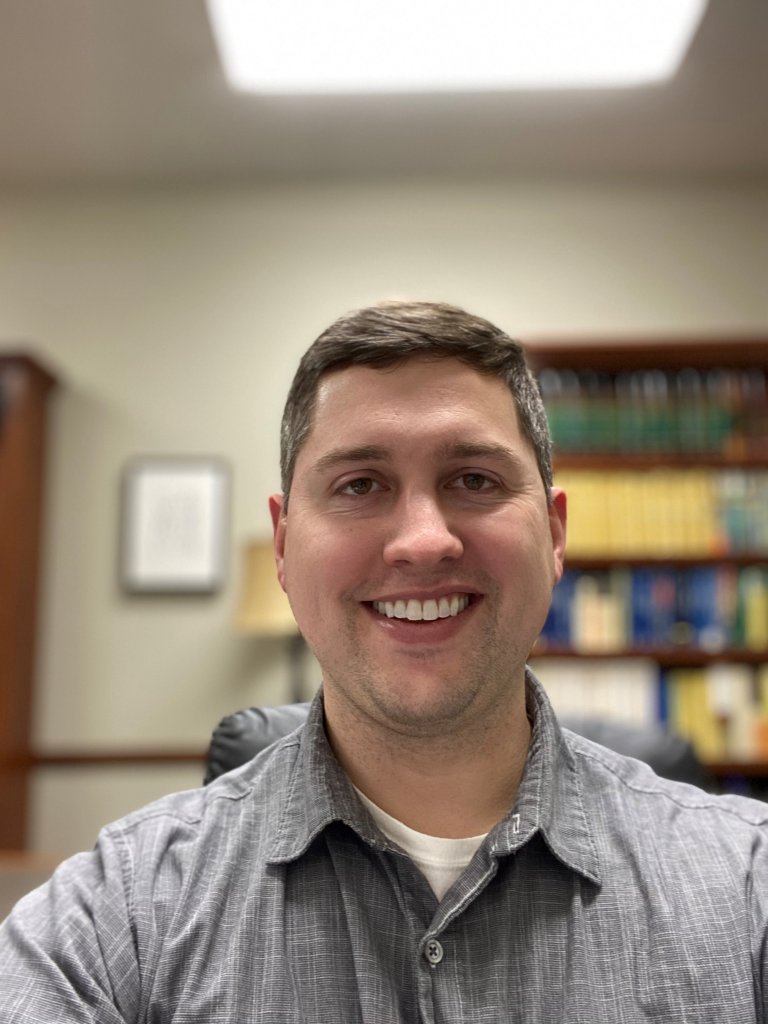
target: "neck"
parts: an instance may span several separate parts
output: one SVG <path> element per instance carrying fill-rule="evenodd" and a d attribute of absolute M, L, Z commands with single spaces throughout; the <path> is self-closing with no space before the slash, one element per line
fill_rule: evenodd
<path fill-rule="evenodd" d="M 466 722 L 437 736 L 406 734 L 374 720 L 340 702 L 326 691 L 325 700 L 326 729 L 334 753 L 354 785 L 384 811 L 416 831 L 435 836 L 459 838 L 487 833 L 507 812 L 514 802 L 524 769 L 531 732 L 524 705 L 524 694 L 518 705 L 473 728 Z"/>

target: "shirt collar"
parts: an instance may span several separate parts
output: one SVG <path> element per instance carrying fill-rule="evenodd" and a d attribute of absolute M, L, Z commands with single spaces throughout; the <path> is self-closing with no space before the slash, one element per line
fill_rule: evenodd
<path fill-rule="evenodd" d="M 526 693 L 528 713 L 533 725 L 528 757 L 515 804 L 508 815 L 490 832 L 487 842 L 494 857 L 513 853 L 540 832 L 551 852 L 566 865 L 596 883 L 600 882 L 598 852 L 583 800 L 582 783 L 574 758 L 543 689 L 529 668 L 526 674 Z M 389 849 L 390 844 L 376 827 L 330 748 L 325 731 L 321 689 L 312 702 L 307 720 L 298 740 L 298 753 L 286 781 L 283 805 L 269 854 L 271 862 L 287 862 L 300 857 L 320 832 L 334 822 L 343 822 L 374 848 Z"/>
<path fill-rule="evenodd" d="M 537 834 L 541 834 L 552 853 L 567 866 L 600 885 L 599 857 L 596 840 L 587 814 L 583 791 L 583 782 L 575 759 L 542 686 L 530 669 L 526 669 L 526 698 L 528 715 L 532 723 L 532 734 L 525 768 L 515 803 L 510 813 L 493 829 L 489 837 L 493 854 L 499 856 L 515 852 Z"/>
<path fill-rule="evenodd" d="M 306 722 L 299 735 L 299 751 L 287 780 L 282 811 L 268 857 L 270 861 L 278 863 L 294 860 L 304 853 L 319 833 L 334 822 L 342 822 L 357 832 L 364 841 L 380 849 L 390 848 L 388 843 L 373 823 L 332 751 L 325 732 L 322 689 L 312 701 Z"/>

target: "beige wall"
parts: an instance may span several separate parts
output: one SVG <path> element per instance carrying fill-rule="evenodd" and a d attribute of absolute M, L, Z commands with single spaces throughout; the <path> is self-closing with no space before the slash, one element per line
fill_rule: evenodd
<path fill-rule="evenodd" d="M 36 737 L 39 749 L 170 745 L 203 747 L 217 717 L 244 704 L 284 700 L 285 665 L 279 646 L 238 638 L 230 625 L 237 593 L 239 555 L 244 538 L 269 532 L 265 498 L 277 485 L 278 418 L 288 383 L 302 350 L 333 317 L 361 303 L 396 295 L 442 299 L 465 305 L 519 335 L 548 334 L 768 332 L 768 185 L 497 181 L 460 182 L 334 183 L 215 190 L 66 195 L 0 195 L 0 349 L 30 345 L 62 378 L 52 411 Z M 211 598 L 128 598 L 117 588 L 118 482 L 125 460 L 140 453 L 215 454 L 228 458 L 234 477 L 231 572 L 223 592 Z M 190 769 L 45 770 L 36 778 L 32 844 L 38 849 L 65 852 L 92 843 L 97 824 L 169 789 L 197 783 L 197 771 Z"/>

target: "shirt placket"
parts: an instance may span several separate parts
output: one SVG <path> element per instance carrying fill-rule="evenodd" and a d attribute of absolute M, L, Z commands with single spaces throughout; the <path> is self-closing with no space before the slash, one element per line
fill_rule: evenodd
<path fill-rule="evenodd" d="M 466 945 L 453 941 L 461 926 L 461 915 L 481 893 L 496 872 L 498 862 L 490 856 L 472 866 L 466 879 L 469 883 L 437 905 L 434 899 L 425 900 L 424 891 L 428 886 L 416 867 L 403 855 L 385 855 L 400 908 L 415 942 L 415 957 L 414 970 L 418 995 L 419 1019 L 422 1024 L 466 1024 L 466 998 L 462 996 L 462 978 L 467 967 L 458 960 L 458 948 Z"/>

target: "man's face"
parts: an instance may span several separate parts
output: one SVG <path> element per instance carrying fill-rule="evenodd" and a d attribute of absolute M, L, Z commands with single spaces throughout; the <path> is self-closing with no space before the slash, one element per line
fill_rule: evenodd
<path fill-rule="evenodd" d="M 391 729 L 412 734 L 436 734 L 473 716 L 492 715 L 522 701 L 524 663 L 546 616 L 553 586 L 562 573 L 565 503 L 561 492 L 549 508 L 533 451 L 520 432 L 513 400 L 504 384 L 452 359 L 413 359 L 392 369 L 354 367 L 331 373 L 320 384 L 312 430 L 297 459 L 287 513 L 279 496 L 271 498 L 278 572 L 302 632 L 322 667 L 327 706 L 339 705 Z"/>

